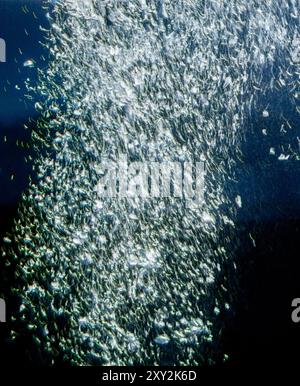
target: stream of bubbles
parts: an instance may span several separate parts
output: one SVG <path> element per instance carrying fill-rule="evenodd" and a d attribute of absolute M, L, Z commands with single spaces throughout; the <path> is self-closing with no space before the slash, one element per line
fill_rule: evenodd
<path fill-rule="evenodd" d="M 7 244 L 3 254 L 8 263 L 17 260 L 15 293 L 21 302 L 11 337 L 14 342 L 25 332 L 32 334 L 35 346 L 44 362 L 57 363 L 119 365 L 148 364 L 202 365 L 226 358 L 226 354 L 218 347 L 224 319 L 231 313 L 231 300 L 234 295 L 230 288 L 235 269 L 236 218 L 243 203 L 235 184 L 235 173 L 242 165 L 241 145 L 244 137 L 245 118 L 256 106 L 257 97 L 281 82 L 290 83 L 291 94 L 295 88 L 288 70 L 297 60 L 287 53 L 296 51 L 299 0 L 235 0 L 231 1 L 197 0 L 89 0 L 57 0 L 48 16 L 51 25 L 46 42 L 50 55 L 48 68 L 40 72 L 39 84 L 33 91 L 37 99 L 36 108 L 42 115 L 33 134 L 36 148 L 42 150 L 35 160 L 36 179 L 24 196 L 13 234 L 5 239 Z M 205 161 L 205 202 L 200 208 L 187 208 L 184 201 L 170 198 L 150 200 L 100 198 L 95 190 L 102 173 L 101 162 L 104 158 L 117 161 L 124 152 L 131 161 Z M 263 76 L 265 68 L 271 68 L 279 56 L 283 57 L 281 71 L 269 77 Z M 267 109 L 261 114 L 267 118 Z"/>

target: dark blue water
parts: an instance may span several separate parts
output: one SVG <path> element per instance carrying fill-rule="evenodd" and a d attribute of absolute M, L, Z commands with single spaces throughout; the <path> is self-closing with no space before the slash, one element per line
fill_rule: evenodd
<path fill-rule="evenodd" d="M 6 42 L 7 63 L 0 63 L 0 206 L 2 214 L 0 220 L 0 234 L 5 230 L 15 211 L 21 195 L 28 185 L 31 163 L 28 157 L 32 152 L 30 146 L 31 128 L 34 127 L 34 122 L 38 117 L 34 107 L 35 101 L 26 97 L 25 81 L 29 80 L 34 85 L 37 80 L 37 68 L 42 68 L 47 64 L 43 58 L 47 58 L 47 54 L 40 43 L 43 39 L 43 34 L 39 26 L 48 26 L 42 1 L 29 1 L 1 0 L 0 5 L 0 35 Z M 23 63 L 30 59 L 34 60 L 36 64 L 34 68 L 24 67 Z"/>

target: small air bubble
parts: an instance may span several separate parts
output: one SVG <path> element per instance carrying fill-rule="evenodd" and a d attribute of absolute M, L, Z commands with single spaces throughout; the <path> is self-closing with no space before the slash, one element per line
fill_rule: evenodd
<path fill-rule="evenodd" d="M 165 345 L 169 343 L 170 339 L 167 335 L 161 335 L 157 337 L 154 340 L 155 343 L 159 345 Z"/>
<path fill-rule="evenodd" d="M 28 60 L 23 63 L 23 66 L 29 68 L 33 68 L 35 66 L 35 62 L 31 59 Z"/>
<path fill-rule="evenodd" d="M 264 110 L 262 114 L 264 118 L 270 117 L 268 116 L 270 115 L 269 112 L 266 110 Z"/>

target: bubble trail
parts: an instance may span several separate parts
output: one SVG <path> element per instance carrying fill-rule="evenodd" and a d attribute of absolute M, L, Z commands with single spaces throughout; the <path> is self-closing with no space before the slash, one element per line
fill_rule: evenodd
<path fill-rule="evenodd" d="M 296 60 L 286 53 L 294 51 L 295 39 L 299 39 L 298 20 L 299 1 L 264 0 L 204 1 L 195 0 L 163 1 L 85 1 L 65 0 L 55 2 L 53 11 L 49 17 L 51 24 L 47 42 L 51 58 L 48 69 L 41 71 L 39 85 L 35 91 L 38 99 L 37 106 L 42 115 L 35 133 L 37 147 L 47 150 L 34 162 L 38 181 L 32 184 L 23 201 L 15 227 L 13 248 L 10 239 L 3 253 L 5 260 L 17 262 L 15 292 L 21 301 L 11 339 L 17 341 L 21 334 L 32 334 L 40 358 L 47 363 L 122 365 L 145 364 L 203 365 L 222 360 L 224 355 L 219 345 L 220 334 L 234 294 L 230 292 L 231 272 L 236 271 L 234 254 L 237 212 L 243 208 L 243 198 L 235 189 L 236 171 L 243 163 L 240 147 L 244 137 L 244 124 L 250 112 L 257 109 L 257 97 L 267 92 L 281 78 L 293 91 Z M 123 152 L 132 160 L 149 161 L 206 159 L 205 202 L 201 209 L 187 209 L 183 200 L 162 199 L 149 201 L 101 199 L 94 191 L 101 175 L 101 161 L 105 159 L 116 160 Z M 283 58 L 280 73 L 265 78 L 265 71 L 273 66 L 277 57 Z M 264 105 L 259 112 L 266 120 L 270 113 Z M 233 194 L 225 188 L 231 182 Z"/>

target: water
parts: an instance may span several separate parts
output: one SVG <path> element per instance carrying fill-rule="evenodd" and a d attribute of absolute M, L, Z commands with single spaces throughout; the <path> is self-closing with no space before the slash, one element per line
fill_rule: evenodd
<path fill-rule="evenodd" d="M 35 147 L 44 151 L 35 161 L 36 181 L 32 183 L 22 203 L 11 238 L 3 252 L 7 265 L 16 262 L 14 295 L 20 306 L 16 314 L 11 341 L 16 342 L 29 334 L 34 335 L 33 354 L 43 363 L 99 364 L 108 365 L 158 364 L 203 365 L 223 362 L 229 356 L 221 341 L 224 324 L 232 318 L 238 295 L 236 284 L 238 258 L 242 245 L 247 251 L 255 246 L 255 236 L 242 234 L 240 226 L 245 223 L 256 204 L 259 208 L 264 196 L 249 195 L 252 166 L 256 156 L 250 143 L 259 142 L 254 147 L 261 158 L 262 169 L 270 162 L 287 162 L 289 158 L 296 159 L 296 135 L 282 136 L 281 153 L 269 154 L 270 143 L 278 133 L 273 121 L 275 113 L 283 123 L 282 106 L 274 112 L 267 103 L 271 92 L 293 107 L 294 128 L 298 118 L 296 111 L 298 62 L 291 54 L 295 52 L 295 41 L 299 38 L 297 1 L 268 0 L 264 2 L 237 0 L 230 3 L 209 1 L 91 1 L 55 1 L 53 11 L 47 13 L 51 28 L 47 36 L 50 58 L 47 68 L 40 72 L 39 84 L 34 89 L 36 111 L 41 115 L 36 130 Z M 116 160 L 124 151 L 132 161 L 191 160 L 206 159 L 205 204 L 197 210 L 187 209 L 183 201 L 165 199 L 148 201 L 100 199 L 95 192 L 102 158 Z M 257 136 L 253 122 L 261 122 L 258 117 L 266 122 L 258 131 L 265 141 Z M 269 210 L 260 210 L 260 218 L 271 215 Z M 273 132 L 271 139 L 261 131 Z M 31 60 L 26 67 L 33 67 Z"/>

